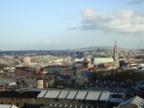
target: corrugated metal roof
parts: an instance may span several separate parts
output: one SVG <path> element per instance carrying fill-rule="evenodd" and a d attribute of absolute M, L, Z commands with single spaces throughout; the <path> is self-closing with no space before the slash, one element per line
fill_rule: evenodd
<path fill-rule="evenodd" d="M 84 100 L 86 96 L 87 92 L 88 91 L 79 91 L 75 99 L 82 100 Z"/>
<path fill-rule="evenodd" d="M 67 97 L 67 99 L 74 99 L 77 93 L 77 91 L 70 91 Z"/>
<path fill-rule="evenodd" d="M 42 90 L 37 97 L 38 98 L 43 98 L 47 91 L 48 90 Z"/>
<path fill-rule="evenodd" d="M 99 96 L 100 96 L 101 92 L 95 92 L 89 91 L 87 95 L 85 100 L 98 100 Z"/>
<path fill-rule="evenodd" d="M 102 101 L 107 101 L 109 98 L 109 92 L 102 92 L 101 96 L 99 100 Z"/>
<path fill-rule="evenodd" d="M 69 92 L 70 91 L 61 91 L 61 92 L 58 98 L 61 99 L 65 99 Z"/>
<path fill-rule="evenodd" d="M 60 92 L 61 91 L 55 90 L 48 90 L 48 91 L 44 97 L 45 98 L 57 98 Z"/>

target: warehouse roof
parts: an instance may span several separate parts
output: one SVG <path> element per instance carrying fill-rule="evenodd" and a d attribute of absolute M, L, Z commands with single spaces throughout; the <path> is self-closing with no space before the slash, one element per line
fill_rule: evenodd
<path fill-rule="evenodd" d="M 52 99 L 50 98 L 57 99 L 67 99 L 72 100 L 70 99 L 79 100 L 83 100 L 96 101 L 100 100 L 101 101 L 107 101 L 109 98 L 109 92 L 107 91 L 97 91 L 81 90 L 42 90 L 37 97 L 38 98 L 43 98 Z"/>

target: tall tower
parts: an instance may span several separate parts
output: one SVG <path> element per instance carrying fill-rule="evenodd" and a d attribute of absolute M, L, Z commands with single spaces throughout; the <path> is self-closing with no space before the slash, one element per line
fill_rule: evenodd
<path fill-rule="evenodd" d="M 117 66 L 118 67 L 119 67 L 119 63 L 118 50 L 117 45 L 115 40 L 115 45 L 113 49 L 113 58 Z"/>

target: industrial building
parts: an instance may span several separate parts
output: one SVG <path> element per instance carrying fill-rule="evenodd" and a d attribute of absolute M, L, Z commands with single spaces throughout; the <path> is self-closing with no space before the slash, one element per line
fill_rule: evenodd
<path fill-rule="evenodd" d="M 19 107 L 28 108 L 28 105 L 35 105 L 40 106 L 43 108 L 57 107 L 58 108 L 84 108 L 82 107 L 86 108 L 90 107 L 91 108 L 109 108 L 110 104 L 110 95 L 109 91 L 105 91 L 87 90 L 52 90 L 48 89 L 50 90 L 42 90 L 41 92 L 37 91 L 4 91 L 0 92 L 0 103 L 3 104 L 10 104 L 15 105 Z"/>

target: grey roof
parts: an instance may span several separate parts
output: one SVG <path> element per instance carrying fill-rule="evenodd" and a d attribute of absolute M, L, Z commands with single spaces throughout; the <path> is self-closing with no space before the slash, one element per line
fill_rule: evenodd
<path fill-rule="evenodd" d="M 60 92 L 59 90 L 48 90 L 48 91 L 44 97 L 45 98 L 57 98 Z"/>
<path fill-rule="evenodd" d="M 141 98 L 137 96 L 136 96 L 132 98 L 130 98 L 130 99 L 119 104 L 119 108 L 120 107 L 128 105 L 133 104 L 137 106 L 139 107 L 137 108 L 144 108 L 144 99 Z"/>
<path fill-rule="evenodd" d="M 108 91 L 96 91 L 80 90 L 76 91 L 78 90 L 43 90 L 38 94 L 37 98 L 51 98 L 56 99 L 54 98 L 61 99 L 69 99 L 82 100 L 97 101 L 97 100 L 104 101 L 108 101 L 109 99 L 109 95 L 110 95 Z"/>
<path fill-rule="evenodd" d="M 39 98 L 43 98 L 44 96 L 47 92 L 47 90 L 42 90 L 37 97 Z"/>
<path fill-rule="evenodd" d="M 86 96 L 87 92 L 88 91 L 79 91 L 78 94 L 77 94 L 75 99 L 82 100 L 84 100 Z"/>
<path fill-rule="evenodd" d="M 98 100 L 101 93 L 102 92 L 99 92 L 89 91 L 85 100 Z"/>
<path fill-rule="evenodd" d="M 117 103 L 121 103 L 123 100 L 123 98 L 110 98 L 110 102 Z"/>
<path fill-rule="evenodd" d="M 67 97 L 67 99 L 74 99 L 77 93 L 77 91 L 70 91 Z"/>
<path fill-rule="evenodd" d="M 65 99 L 69 92 L 69 91 L 64 90 L 66 91 L 61 91 L 61 92 L 58 98 L 61 99 Z"/>
<path fill-rule="evenodd" d="M 126 94 L 120 93 L 110 93 L 109 96 L 109 100 L 110 102 L 119 103 L 123 102 L 124 98 L 124 95 Z"/>
<path fill-rule="evenodd" d="M 101 96 L 99 100 L 104 101 L 108 101 L 109 99 L 109 92 L 102 92 Z"/>

